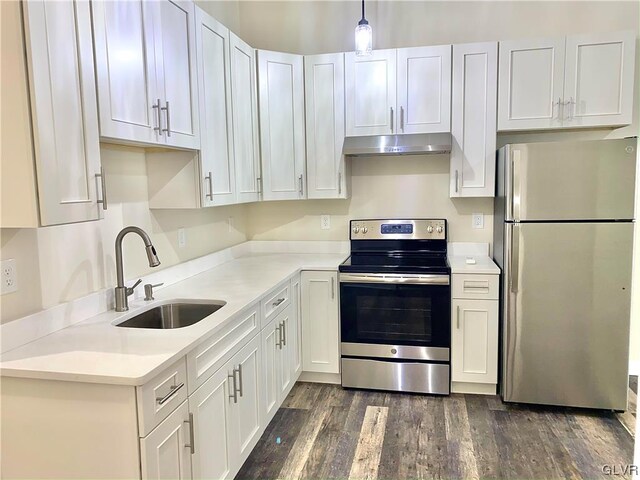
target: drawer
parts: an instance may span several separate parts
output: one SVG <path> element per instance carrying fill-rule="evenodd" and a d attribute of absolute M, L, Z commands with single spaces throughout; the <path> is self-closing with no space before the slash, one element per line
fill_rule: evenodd
<path fill-rule="evenodd" d="M 452 274 L 452 298 L 467 299 L 484 299 L 497 300 L 499 297 L 499 275 L 467 274 Z"/>
<path fill-rule="evenodd" d="M 187 371 L 185 358 L 183 357 L 141 387 L 137 387 L 137 397 L 139 436 L 144 437 L 157 425 L 163 420 L 187 398 Z"/>
<path fill-rule="evenodd" d="M 268 294 L 261 302 L 262 312 L 262 329 L 266 325 L 289 305 L 290 301 L 290 280 L 287 280 L 279 285 Z"/>
<path fill-rule="evenodd" d="M 210 337 L 187 354 L 187 364 L 189 395 L 196 390 L 232 356 L 244 346 L 260 329 L 259 312 L 260 312 L 258 303 L 236 315 L 224 328 L 215 333 Z"/>

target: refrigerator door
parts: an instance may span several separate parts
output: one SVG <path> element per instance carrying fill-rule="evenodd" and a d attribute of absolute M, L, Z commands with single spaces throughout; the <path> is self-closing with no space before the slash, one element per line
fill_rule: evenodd
<path fill-rule="evenodd" d="M 504 401 L 623 410 L 627 407 L 631 271 L 633 223 L 608 223 L 505 224 L 505 273 L 504 277 L 502 393 Z"/>
<path fill-rule="evenodd" d="M 504 198 L 505 220 L 510 221 L 608 220 L 634 218 L 634 196 L 637 138 L 626 139 L 566 142 L 554 142 L 506 145 L 498 156 L 498 174 L 504 177 L 498 181 L 498 198 Z"/>

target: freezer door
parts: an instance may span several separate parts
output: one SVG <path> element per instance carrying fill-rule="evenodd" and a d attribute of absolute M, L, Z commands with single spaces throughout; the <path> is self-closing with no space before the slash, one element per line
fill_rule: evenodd
<path fill-rule="evenodd" d="M 498 155 L 498 174 L 504 176 L 498 186 L 498 197 L 504 196 L 505 206 L 505 217 L 507 221 L 601 220 L 634 219 L 634 197 L 637 138 L 625 139 L 570 142 L 553 142 L 507 145 Z"/>
<path fill-rule="evenodd" d="M 532 224 L 506 224 L 505 272 L 502 339 L 503 343 L 502 393 L 504 401 L 625 410 L 627 403 L 631 271 L 633 232 L 633 223 L 561 223 L 551 224 L 536 223 Z"/>

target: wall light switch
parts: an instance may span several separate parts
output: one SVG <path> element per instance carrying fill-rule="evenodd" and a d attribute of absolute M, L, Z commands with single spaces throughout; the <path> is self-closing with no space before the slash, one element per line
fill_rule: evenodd
<path fill-rule="evenodd" d="M 483 229 L 484 227 L 484 215 L 481 213 L 476 213 L 472 214 L 472 228 L 477 229 Z"/>
<path fill-rule="evenodd" d="M 320 221 L 321 229 L 330 229 L 331 224 L 330 223 L 330 215 L 321 215 L 320 217 Z"/>
<path fill-rule="evenodd" d="M 18 290 L 18 282 L 16 262 L 15 259 L 8 259 L 0 262 L 0 273 L 1 277 L 0 290 L 0 295 L 2 295 L 14 292 Z"/>
<path fill-rule="evenodd" d="M 186 236 L 186 232 L 184 228 L 180 228 L 179 230 L 178 228 L 178 244 L 179 248 L 183 248 L 186 247 L 187 240 Z"/>

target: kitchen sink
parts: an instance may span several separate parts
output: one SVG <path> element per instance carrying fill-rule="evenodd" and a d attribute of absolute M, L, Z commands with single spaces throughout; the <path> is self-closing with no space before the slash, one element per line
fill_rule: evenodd
<path fill-rule="evenodd" d="M 136 328 L 163 329 L 173 329 L 180 328 L 192 325 L 204 319 L 224 306 L 226 302 L 210 303 L 194 303 L 179 302 L 156 306 L 120 323 L 116 325 L 117 327 Z"/>

